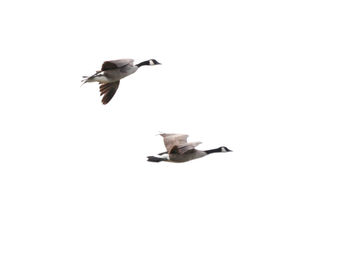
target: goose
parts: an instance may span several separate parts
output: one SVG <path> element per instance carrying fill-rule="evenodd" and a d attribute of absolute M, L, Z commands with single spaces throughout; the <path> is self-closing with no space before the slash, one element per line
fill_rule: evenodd
<path fill-rule="evenodd" d="M 100 85 L 100 95 L 103 95 L 102 102 L 105 105 L 112 99 L 116 92 L 120 83 L 120 80 L 136 72 L 141 66 L 150 65 L 158 65 L 160 64 L 157 60 L 153 59 L 141 62 L 135 65 L 133 59 L 118 59 L 120 60 L 105 61 L 102 65 L 101 69 L 94 74 L 90 76 L 83 76 L 82 85 L 88 82 L 98 82 Z"/>
<path fill-rule="evenodd" d="M 231 150 L 224 146 L 219 147 L 215 149 L 207 150 L 198 150 L 194 148 L 202 142 L 187 142 L 188 135 L 184 134 L 176 134 L 162 133 L 158 135 L 162 135 L 164 143 L 167 151 L 161 153 L 156 156 L 148 156 L 146 161 L 155 162 L 167 161 L 172 162 L 186 162 L 195 159 L 200 158 L 212 153 L 227 152 L 232 152 Z"/>

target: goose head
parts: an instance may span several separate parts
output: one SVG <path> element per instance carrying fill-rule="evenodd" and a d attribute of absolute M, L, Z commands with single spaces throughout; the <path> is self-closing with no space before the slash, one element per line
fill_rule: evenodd
<path fill-rule="evenodd" d="M 148 65 L 159 65 L 162 64 L 157 61 L 158 60 L 153 59 L 149 59 L 151 60 L 148 60 Z"/>
<path fill-rule="evenodd" d="M 233 151 L 224 146 L 222 146 L 218 148 L 222 151 L 220 152 L 231 152 Z"/>

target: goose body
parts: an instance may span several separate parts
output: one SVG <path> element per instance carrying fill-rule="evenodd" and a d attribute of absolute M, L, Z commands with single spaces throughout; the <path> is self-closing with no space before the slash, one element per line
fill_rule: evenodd
<path fill-rule="evenodd" d="M 199 150 L 195 148 L 202 142 L 187 142 L 188 135 L 182 134 L 171 134 L 163 133 L 159 135 L 163 137 L 164 144 L 167 150 L 166 152 L 161 153 L 156 156 L 148 156 L 148 161 L 153 162 L 169 161 L 170 162 L 185 162 L 203 157 L 209 154 L 219 152 L 232 152 L 228 148 L 223 146 L 215 149 L 207 150 Z"/>
<path fill-rule="evenodd" d="M 83 83 L 82 85 L 88 82 L 98 82 L 100 85 L 100 95 L 103 96 L 102 101 L 103 104 L 106 104 L 112 99 L 118 88 L 120 83 L 120 80 L 136 72 L 141 66 L 150 65 L 156 65 L 161 64 L 153 59 L 142 62 L 138 64 L 134 65 L 134 60 L 130 59 L 118 59 L 120 60 L 105 61 L 102 65 L 101 69 L 94 74 L 90 76 L 84 76 L 82 81 Z"/>

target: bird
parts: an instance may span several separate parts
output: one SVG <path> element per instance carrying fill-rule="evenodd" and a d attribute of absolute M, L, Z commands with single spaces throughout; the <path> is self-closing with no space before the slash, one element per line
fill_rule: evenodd
<path fill-rule="evenodd" d="M 134 73 L 142 66 L 150 65 L 151 66 L 160 64 L 157 60 L 153 59 L 147 60 L 134 65 L 134 59 L 120 59 L 118 60 L 105 61 L 102 65 L 101 69 L 94 74 L 90 76 L 83 76 L 82 85 L 89 82 L 98 82 L 100 85 L 100 95 L 104 97 L 102 97 L 102 102 L 104 105 L 108 103 L 112 99 L 116 92 L 120 84 L 120 80 Z"/>
<path fill-rule="evenodd" d="M 166 152 L 159 153 L 158 156 L 148 156 L 146 161 L 155 162 L 167 161 L 170 162 L 185 162 L 199 158 L 203 157 L 212 153 L 227 152 L 231 152 L 233 151 L 224 146 L 219 147 L 215 149 L 207 150 L 200 150 L 194 149 L 202 142 L 187 142 L 188 135 L 184 134 L 180 134 L 160 133 L 159 135 L 163 137 L 164 144 L 166 148 Z"/>

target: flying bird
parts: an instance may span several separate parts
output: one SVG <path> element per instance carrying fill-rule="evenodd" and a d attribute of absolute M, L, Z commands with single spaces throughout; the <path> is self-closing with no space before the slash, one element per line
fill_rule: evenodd
<path fill-rule="evenodd" d="M 172 134 L 162 133 L 160 134 L 163 138 L 164 144 L 167 151 L 162 153 L 158 154 L 158 156 L 148 156 L 148 161 L 153 162 L 169 161 L 170 162 L 186 162 L 195 159 L 200 158 L 212 153 L 225 152 L 232 152 L 227 147 L 223 146 L 215 149 L 207 150 L 198 150 L 194 148 L 202 142 L 187 142 L 188 135 L 182 134 Z"/>
<path fill-rule="evenodd" d="M 120 60 L 105 61 L 102 65 L 101 69 L 94 74 L 90 76 L 83 76 L 82 85 L 88 82 L 98 82 L 100 85 L 100 95 L 104 97 L 102 97 L 102 103 L 106 104 L 112 99 L 116 92 L 120 84 L 120 80 L 136 72 L 141 66 L 150 65 L 158 65 L 160 64 L 157 60 L 153 59 L 141 62 L 135 65 L 133 59 L 118 59 Z"/>

